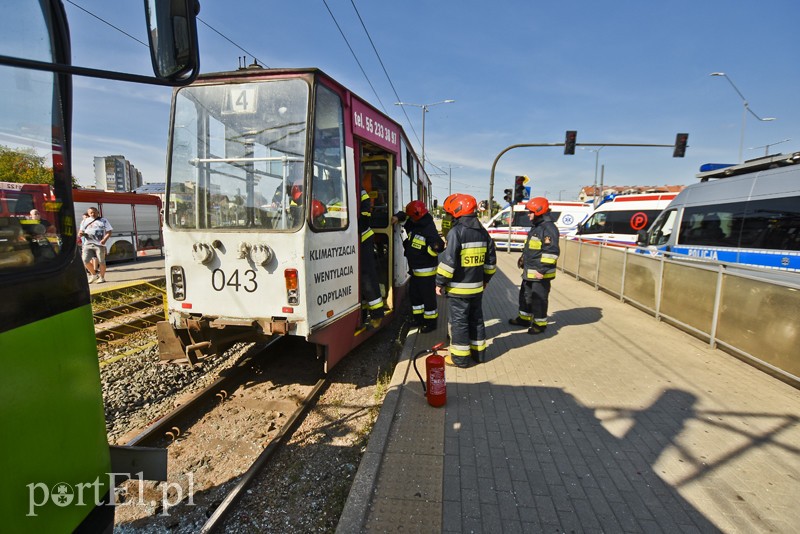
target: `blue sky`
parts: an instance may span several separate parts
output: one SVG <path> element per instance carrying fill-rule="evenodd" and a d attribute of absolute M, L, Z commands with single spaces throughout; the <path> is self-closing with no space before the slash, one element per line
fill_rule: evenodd
<path fill-rule="evenodd" d="M 764 123 L 747 114 L 744 130 L 744 159 L 764 155 L 763 145 L 777 143 L 769 152 L 800 151 L 800 74 L 795 67 L 800 46 L 800 3 L 795 0 L 590 1 L 454 0 L 326 0 L 370 81 L 365 78 L 322 0 L 277 1 L 273 0 L 202 1 L 199 17 L 269 67 L 319 67 L 401 123 L 417 150 L 421 151 L 422 109 L 393 105 L 397 101 L 426 104 L 454 98 L 455 103 L 432 106 L 426 117 L 425 149 L 436 197 L 443 199 L 448 190 L 452 173 L 452 190 L 487 198 L 492 163 L 500 150 L 517 143 L 563 143 L 565 130 L 577 130 L 577 143 L 621 143 L 672 144 L 678 131 L 690 133 L 685 159 L 672 158 L 672 149 L 606 147 L 598 153 L 578 148 L 574 156 L 565 156 L 560 147 L 514 149 L 501 158 L 496 169 L 495 200 L 512 184 L 514 174 L 528 174 L 534 194 L 567 200 L 575 198 L 581 186 L 594 183 L 596 159 L 603 168 L 606 185 L 691 184 L 702 162 L 738 162 L 744 105 L 726 78 L 708 76 L 713 72 L 726 72 L 758 115 L 778 119 Z M 170 89 L 75 77 L 73 171 L 83 185 L 93 183 L 92 156 L 123 154 L 144 173 L 145 182 L 164 182 Z M 150 67 L 146 47 L 66 3 L 73 39 L 73 61 L 80 65 L 147 73 Z M 147 41 L 140 1 L 71 0 L 141 40 Z M 201 73 L 234 70 L 244 52 L 198 21 Z M 362 27 L 354 2 L 391 79 L 392 88 Z"/>

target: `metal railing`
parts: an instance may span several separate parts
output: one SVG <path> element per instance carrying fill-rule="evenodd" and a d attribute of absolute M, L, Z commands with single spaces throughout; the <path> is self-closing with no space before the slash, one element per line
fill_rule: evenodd
<path fill-rule="evenodd" d="M 800 274 L 768 271 L 737 265 L 693 260 L 680 256 L 642 254 L 634 248 L 600 245 L 561 238 L 558 268 L 595 287 L 619 297 L 621 301 L 631 304 L 708 342 L 712 348 L 719 347 L 800 389 Z"/>

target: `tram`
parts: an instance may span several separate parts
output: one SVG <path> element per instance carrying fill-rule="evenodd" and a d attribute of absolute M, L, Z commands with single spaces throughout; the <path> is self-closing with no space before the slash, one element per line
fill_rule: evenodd
<path fill-rule="evenodd" d="M 76 252 L 76 223 L 73 208 L 71 161 L 72 75 L 80 75 L 167 85 L 189 83 L 198 69 L 194 1 L 152 0 L 145 1 L 155 77 L 98 70 L 71 65 L 69 29 L 61 0 L 6 0 L 0 4 L 0 19 L 14 25 L 14 39 L 3 39 L 0 48 L 0 143 L 2 150 L 44 159 L 50 175 L 43 180 L 53 191 L 40 215 L 48 224 L 19 216 L 19 205 L 0 214 L 0 348 L 3 379 L 0 388 L 0 427 L 3 433 L 0 461 L 0 514 L 3 532 L 108 532 L 113 529 L 114 473 L 119 471 L 107 439 L 89 289 L 84 268 Z M 25 182 L 24 169 L 17 175 L 3 178 L 5 182 Z M 49 246 L 52 242 L 48 232 L 60 246 Z"/>
<path fill-rule="evenodd" d="M 400 125 L 319 69 L 265 69 L 253 66 L 230 72 L 202 75 L 190 86 L 174 89 L 169 144 L 164 236 L 169 320 L 158 324 L 161 358 L 195 361 L 235 340 L 260 339 L 278 335 L 299 336 L 316 345 L 326 372 L 375 330 L 365 327 L 361 291 L 359 215 L 362 190 L 368 194 L 377 263 L 386 323 L 405 295 L 409 275 L 398 225 L 391 225 L 391 217 L 413 199 L 430 204 L 431 184 Z"/>

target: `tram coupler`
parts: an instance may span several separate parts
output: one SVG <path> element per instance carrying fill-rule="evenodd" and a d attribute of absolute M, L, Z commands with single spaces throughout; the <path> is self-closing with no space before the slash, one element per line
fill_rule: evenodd
<path fill-rule="evenodd" d="M 198 364 L 203 357 L 217 352 L 211 340 L 201 339 L 204 330 L 200 328 L 190 329 L 176 329 L 167 321 L 161 321 L 156 324 L 160 360 L 174 360 L 185 361 L 192 365 Z"/>

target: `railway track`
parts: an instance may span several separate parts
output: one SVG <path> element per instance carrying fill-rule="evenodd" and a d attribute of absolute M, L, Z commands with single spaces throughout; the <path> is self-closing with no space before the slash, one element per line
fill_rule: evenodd
<path fill-rule="evenodd" d="M 154 327 L 158 321 L 162 321 L 165 317 L 164 298 L 165 293 L 164 279 L 151 282 L 144 282 L 119 289 L 97 293 L 92 296 L 93 315 L 95 324 L 95 335 L 98 345 L 117 342 L 132 334 Z"/>
<path fill-rule="evenodd" d="M 315 351 L 303 355 L 303 344 L 289 338 L 269 349 L 282 354 L 268 362 L 261 346 L 244 345 L 198 367 L 164 366 L 159 360 L 156 347 L 132 347 L 148 341 L 155 346 L 155 329 L 145 327 L 142 334 L 117 338 L 99 345 L 110 442 L 120 445 L 153 445 L 167 450 L 169 471 L 167 483 L 128 481 L 118 489 L 130 496 L 121 498 L 116 510 L 116 522 L 119 532 L 168 531 L 178 533 L 229 529 L 240 531 L 281 531 L 288 523 L 278 517 L 294 509 L 291 522 L 315 531 L 314 524 L 336 525 L 342 492 L 346 492 L 356 468 L 369 419 L 377 414 L 374 380 L 382 375 L 375 367 L 364 366 L 364 359 L 392 360 L 393 344 L 377 350 L 368 342 L 362 355 L 351 355 L 353 366 L 345 364 L 337 380 L 327 384 L 321 381 Z M 130 306 L 130 302 L 115 302 L 104 307 Z M 272 520 L 283 526 L 266 526 Z"/>
<path fill-rule="evenodd" d="M 169 480 L 164 486 L 178 488 L 184 499 L 180 504 L 164 501 L 157 515 L 153 513 L 156 509 L 146 505 L 120 506 L 117 510 L 117 525 L 128 523 L 155 528 L 149 521 L 163 521 L 159 514 L 166 512 L 174 514 L 181 524 L 190 523 L 193 531 L 212 532 L 219 527 L 275 452 L 280 448 L 326 386 L 326 381 L 320 377 L 321 366 L 315 365 L 313 349 L 304 354 L 300 343 L 284 340 L 242 361 L 204 389 L 182 400 L 180 405 L 126 442 L 126 446 L 154 446 L 166 448 L 168 452 Z M 126 482 L 128 495 L 142 495 L 139 481 Z M 151 483 L 145 483 L 146 501 L 157 500 Z"/>

